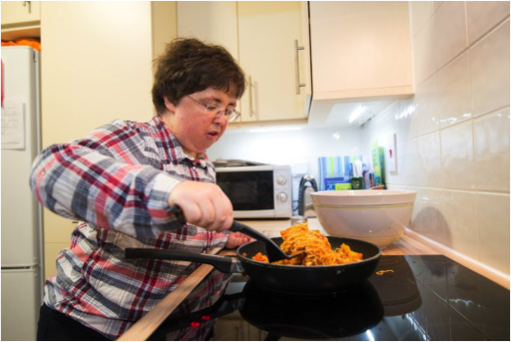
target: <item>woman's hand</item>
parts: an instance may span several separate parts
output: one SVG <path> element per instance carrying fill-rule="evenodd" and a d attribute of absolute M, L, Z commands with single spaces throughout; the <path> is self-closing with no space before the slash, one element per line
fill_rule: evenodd
<path fill-rule="evenodd" d="M 182 210 L 186 219 L 189 223 L 203 228 L 207 230 L 220 231 L 226 230 L 231 227 L 233 220 L 233 210 L 231 202 L 219 186 L 215 184 L 193 181 L 183 181 L 176 186 L 170 194 L 168 198 L 168 205 L 171 206 L 177 204 Z"/>
<path fill-rule="evenodd" d="M 231 249 L 235 248 L 249 242 L 254 240 L 254 239 L 246 235 L 239 232 L 230 232 L 228 238 L 228 240 L 225 247 Z"/>

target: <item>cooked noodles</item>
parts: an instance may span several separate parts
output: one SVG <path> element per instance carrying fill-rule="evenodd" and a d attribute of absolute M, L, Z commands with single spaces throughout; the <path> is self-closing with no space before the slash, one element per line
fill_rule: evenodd
<path fill-rule="evenodd" d="M 352 251 L 348 245 L 343 244 L 335 250 L 333 250 L 326 236 L 318 230 L 308 230 L 308 223 L 301 223 L 281 231 L 283 242 L 280 247 L 286 254 L 291 255 L 300 253 L 300 256 L 289 260 L 281 260 L 274 263 L 278 264 L 301 265 L 308 266 L 345 264 L 362 260 L 363 254 Z M 259 252 L 251 259 L 268 263 L 268 257 Z"/>

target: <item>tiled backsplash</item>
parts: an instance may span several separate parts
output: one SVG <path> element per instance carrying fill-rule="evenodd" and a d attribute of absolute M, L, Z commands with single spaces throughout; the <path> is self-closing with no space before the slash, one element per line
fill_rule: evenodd
<path fill-rule="evenodd" d="M 418 195 L 410 228 L 428 238 L 506 274 L 510 273 L 510 39 L 509 2 L 410 2 L 410 15 L 412 28 L 415 84 L 415 97 L 408 100 L 397 102 L 363 128 L 364 155 L 369 155 L 371 139 L 385 140 L 396 132 L 398 165 L 395 173 L 387 174 L 388 188 L 417 190 Z"/>

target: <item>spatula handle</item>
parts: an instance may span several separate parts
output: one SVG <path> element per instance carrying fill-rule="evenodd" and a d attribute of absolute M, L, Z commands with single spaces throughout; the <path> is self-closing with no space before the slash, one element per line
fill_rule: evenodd
<path fill-rule="evenodd" d="M 149 259 L 178 260 L 183 261 L 196 262 L 208 264 L 213 266 L 220 271 L 224 273 L 240 272 L 240 269 L 241 265 L 234 265 L 232 257 L 212 255 L 182 251 L 177 251 L 158 249 L 136 248 L 125 248 L 125 258 L 128 259 L 140 258 Z M 243 272 L 242 267 L 241 272 Z"/>

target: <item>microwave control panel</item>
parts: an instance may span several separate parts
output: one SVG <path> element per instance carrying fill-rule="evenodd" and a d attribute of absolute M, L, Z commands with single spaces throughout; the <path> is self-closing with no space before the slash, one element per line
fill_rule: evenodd
<path fill-rule="evenodd" d="M 291 176 L 291 166 L 285 166 L 276 165 L 274 168 L 274 184 L 275 206 L 275 217 L 288 217 L 292 215 L 292 202 L 291 185 L 292 181 Z"/>

